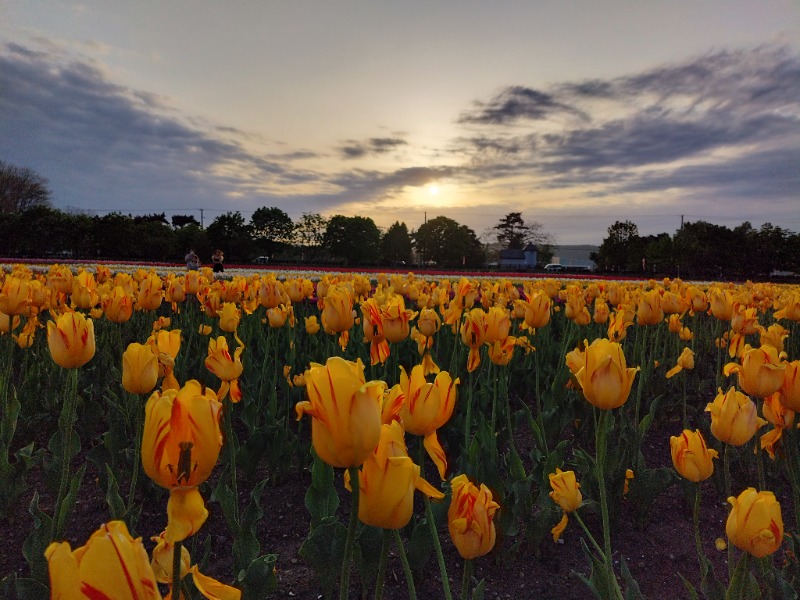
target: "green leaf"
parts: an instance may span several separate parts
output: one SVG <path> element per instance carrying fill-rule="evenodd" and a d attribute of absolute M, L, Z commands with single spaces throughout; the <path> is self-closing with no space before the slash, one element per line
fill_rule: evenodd
<path fill-rule="evenodd" d="M 625 600 L 646 600 L 640 589 L 638 583 L 631 574 L 624 557 L 620 561 L 620 568 L 622 577 L 625 582 L 626 587 L 624 596 Z"/>
<path fill-rule="evenodd" d="M 347 527 L 333 517 L 325 517 L 310 533 L 299 549 L 298 555 L 309 564 L 319 578 L 325 596 L 330 597 L 336 588 L 341 570 L 344 557 L 344 551 L 347 535 Z"/>
<path fill-rule="evenodd" d="M 756 579 L 750 571 L 750 556 L 748 552 L 743 552 L 737 564 L 727 590 L 726 595 L 726 600 L 753 600 L 761 598 L 760 588 Z"/>
<path fill-rule="evenodd" d="M 335 515 L 339 502 L 339 498 L 334 487 L 334 469 L 322 461 L 314 454 L 314 460 L 312 468 L 312 482 L 305 496 L 305 505 L 311 515 L 311 530 L 317 527 L 324 519 Z"/>
<path fill-rule="evenodd" d="M 407 549 L 407 553 L 409 564 L 415 579 L 418 579 L 424 575 L 426 566 L 434 549 L 434 544 L 429 525 L 426 518 L 421 518 L 416 521 L 410 537 Z"/>
<path fill-rule="evenodd" d="M 219 502 L 225 519 L 235 538 L 239 536 L 240 526 L 236 519 L 236 511 L 235 507 L 236 499 L 228 483 L 227 470 L 225 470 L 219 480 L 216 487 L 213 492 L 210 500 Z"/>
<path fill-rule="evenodd" d="M 483 578 L 475 587 L 472 592 L 471 596 L 471 600 L 484 600 L 485 596 L 485 581 Z"/>
<path fill-rule="evenodd" d="M 126 510 L 125 503 L 119 493 L 119 486 L 114 474 L 110 466 L 106 464 L 107 484 L 107 490 L 105 498 L 109 508 L 111 519 L 115 520 L 124 518 Z"/>
<path fill-rule="evenodd" d="M 29 507 L 29 512 L 33 517 L 34 523 L 33 530 L 23 542 L 23 554 L 31 569 L 31 573 L 36 580 L 43 583 L 49 582 L 47 564 L 44 556 L 44 552 L 51 541 L 50 538 L 53 520 L 39 508 L 39 494 L 35 491 Z"/>
<path fill-rule="evenodd" d="M 355 541 L 354 561 L 357 569 L 360 575 L 364 596 L 368 595 L 369 591 L 373 586 L 376 580 L 380 561 L 383 542 L 383 532 L 381 529 L 369 526 L 364 526 L 360 528 Z"/>
<path fill-rule="evenodd" d="M 48 600 L 50 597 L 49 587 L 39 581 L 29 578 L 20 578 L 13 572 L 0 581 L 0 594 L 2 598 L 22 600 Z"/>
<path fill-rule="evenodd" d="M 248 567 L 241 581 L 243 596 L 243 600 L 261 600 L 266 593 L 271 593 L 277 590 L 278 584 L 275 572 L 275 567 L 278 557 L 276 554 L 268 554 L 259 557 L 252 561 Z"/>
<path fill-rule="evenodd" d="M 71 478 L 68 492 L 65 497 L 57 520 L 58 526 L 57 530 L 64 531 L 74 508 L 82 481 L 86 471 L 87 466 L 85 462 L 77 473 Z"/>
<path fill-rule="evenodd" d="M 679 576 L 683 582 L 686 588 L 689 595 L 690 600 L 700 600 L 697 592 L 693 585 L 681 574 L 679 572 Z"/>
<path fill-rule="evenodd" d="M 251 491 L 251 501 L 241 514 L 239 530 L 234 539 L 233 547 L 234 567 L 237 571 L 243 570 L 255 560 L 260 550 L 260 544 L 255 534 L 257 524 L 264 515 L 260 505 L 260 499 L 268 480 L 263 480 Z"/>

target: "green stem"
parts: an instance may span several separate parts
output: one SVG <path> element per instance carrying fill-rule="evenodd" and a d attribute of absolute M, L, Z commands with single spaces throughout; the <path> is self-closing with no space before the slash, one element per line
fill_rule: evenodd
<path fill-rule="evenodd" d="M 423 495 L 426 509 L 426 519 L 428 522 L 435 549 L 441 577 L 445 598 L 447 600 L 452 600 L 452 594 L 450 588 L 448 576 L 440 541 L 432 509 L 431 500 L 427 495 Z M 420 477 L 425 478 L 425 449 L 421 438 L 418 453 L 418 462 L 420 469 Z"/>
<path fill-rule="evenodd" d="M 355 534 L 358 519 L 359 499 L 359 471 L 357 467 L 350 467 L 349 470 L 352 493 L 352 502 L 344 554 L 345 552 L 340 579 L 339 594 L 340 600 L 347 600 L 349 593 L 350 567 L 351 566 Z"/>
<path fill-rule="evenodd" d="M 595 550 L 599 556 L 603 557 L 605 563 L 605 554 L 602 548 L 600 547 L 595 538 L 587 527 L 577 511 L 571 513 L 576 519 L 584 532 L 588 537 Z"/>
<path fill-rule="evenodd" d="M 390 530 L 384 528 L 383 535 L 381 552 L 375 588 L 374 600 L 382 600 L 385 577 L 385 573 L 387 565 L 390 540 Z"/>
<path fill-rule="evenodd" d="M 684 373 L 682 379 L 682 387 L 683 391 L 682 402 L 682 406 L 683 428 L 688 430 L 687 405 L 687 377 L 689 376 Z"/>
<path fill-rule="evenodd" d="M 76 419 L 78 369 L 67 369 L 67 379 L 66 394 L 59 421 L 59 429 L 62 443 L 61 472 L 58 491 L 55 504 L 53 520 L 51 531 L 51 540 L 61 539 L 66 515 L 62 515 L 62 506 L 69 484 L 71 460 L 72 456 L 71 451 L 73 428 Z"/>
<path fill-rule="evenodd" d="M 132 472 L 126 510 L 130 515 L 134 500 L 140 468 L 141 458 L 141 444 L 143 432 L 142 418 L 143 408 L 139 396 L 134 394 L 128 394 L 128 401 L 134 404 L 134 429 L 133 433 L 134 451 Z M 128 523 L 128 524 L 133 531 L 132 523 Z"/>
<path fill-rule="evenodd" d="M 701 488 L 699 482 L 695 486 L 695 495 L 693 511 L 693 522 L 696 548 L 698 555 L 698 559 L 700 563 L 701 571 L 703 573 L 704 563 L 704 553 L 702 547 L 699 522 L 699 518 L 701 503 Z"/>
<path fill-rule="evenodd" d="M 783 445 L 786 457 L 785 464 L 787 470 L 792 492 L 792 497 L 796 522 L 796 529 L 800 531 L 800 485 L 798 485 L 796 465 L 797 461 L 797 456 L 794 449 L 796 442 L 796 430 L 790 427 L 785 430 L 783 435 L 787 437 Z"/>
<path fill-rule="evenodd" d="M 732 486 L 730 466 L 731 445 L 727 444 L 725 446 L 723 461 L 724 477 L 726 498 L 730 497 L 732 492 Z M 729 542 L 727 550 L 728 560 L 728 568 L 729 582 L 732 578 L 734 569 L 734 553 L 733 544 Z"/>
<path fill-rule="evenodd" d="M 471 600 L 470 586 L 473 569 L 473 559 L 465 559 L 462 581 L 461 593 L 460 600 Z"/>
<path fill-rule="evenodd" d="M 236 462 L 236 443 L 233 430 L 233 403 L 230 398 L 230 394 L 224 399 L 223 414 L 223 421 L 225 432 L 225 444 L 231 476 L 231 487 L 233 495 L 233 511 L 234 519 L 237 525 L 239 524 L 239 503 Z"/>
<path fill-rule="evenodd" d="M 399 556 L 402 564 L 406 579 L 408 588 L 409 600 L 416 600 L 417 597 L 413 577 L 404 546 L 398 530 L 392 530 L 397 547 Z M 344 600 L 346 597 L 340 597 Z"/>
<path fill-rule="evenodd" d="M 605 483 L 605 475 L 604 471 L 606 452 L 606 422 L 609 417 L 609 411 L 602 411 L 596 433 L 597 475 L 600 497 L 605 559 L 608 578 L 609 582 L 617 580 L 613 568 L 607 495 Z"/>
<path fill-rule="evenodd" d="M 183 541 L 176 541 L 173 545 L 172 576 L 172 589 L 177 595 L 179 598 L 181 587 L 181 561 Z M 177 596 L 173 593 L 173 597 Z"/>
<path fill-rule="evenodd" d="M 469 372 L 468 394 L 466 412 L 464 431 L 464 450 L 467 454 L 470 445 L 471 431 L 472 405 L 473 401 L 473 383 L 474 381 L 473 372 Z"/>

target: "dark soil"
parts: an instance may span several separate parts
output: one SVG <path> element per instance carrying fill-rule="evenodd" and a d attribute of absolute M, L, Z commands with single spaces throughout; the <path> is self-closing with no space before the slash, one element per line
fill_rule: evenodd
<path fill-rule="evenodd" d="M 681 486 L 674 485 L 656 499 L 647 523 L 641 528 L 624 501 L 612 542 L 617 570 L 623 557 L 646 598 L 659 599 L 688 598 L 681 575 L 698 587 L 700 572 L 694 544 L 691 509 Z M 499 539 L 493 553 L 474 561 L 476 580 L 485 579 L 485 597 L 491 599 L 538 599 L 593 598 L 592 594 L 576 574 L 588 575 L 589 563 L 579 543 L 583 534 L 573 518 L 559 544 L 548 538 L 537 548 L 524 543 L 512 549 L 513 539 Z M 304 497 L 310 483 L 310 473 L 302 472 L 267 489 L 261 499 L 265 515 L 257 529 L 263 553 L 277 553 L 278 591 L 268 597 L 280 598 L 316 599 L 322 597 L 314 572 L 298 555 L 299 548 L 308 533 L 309 515 L 304 505 Z M 233 576 L 230 533 L 217 503 L 209 503 L 210 518 L 195 537 L 193 557 L 199 560 L 207 543 L 210 550 L 207 572 L 229 583 Z M 2 529 L 3 552 L 0 558 L 0 575 L 14 572 L 23 577 L 29 574 L 21 552 L 22 543 L 32 527 L 27 508 L 33 488 L 38 488 L 44 512 L 51 511 L 52 495 L 31 480 L 31 491 L 16 508 L 13 522 Z M 104 488 L 96 473 L 87 472 L 81 493 L 69 524 L 67 539 L 75 547 L 81 545 L 108 515 Z M 728 507 L 710 481 L 703 484 L 704 491 L 700 525 L 704 549 L 721 581 L 727 580 L 727 554 L 715 549 L 714 540 L 724 536 Z M 670 466 L 668 437 L 679 427 L 669 422 L 660 430 L 651 430 L 643 449 L 650 466 Z M 147 501 L 135 534 L 143 537 L 148 550 L 152 548 L 149 538 L 164 528 L 166 515 L 156 507 L 167 505 L 165 493 L 162 502 Z M 404 575 L 396 552 L 391 552 L 383 597 L 388 600 L 408 598 Z M 454 599 L 459 597 L 463 564 L 444 527 L 440 533 Z M 416 582 L 419 598 L 435 599 L 444 598 L 435 557 L 428 564 L 426 578 Z M 341 497 L 340 518 L 346 524 L 349 508 L 349 494 L 342 489 L 342 470 L 336 470 L 336 485 Z M 582 510 L 583 518 L 598 540 L 602 539 L 599 521 L 589 510 Z M 354 571 L 351 583 L 351 597 L 356 598 L 361 586 Z M 240 485 L 242 506 L 246 504 L 249 487 L 244 480 Z M 204 489 L 204 496 L 209 497 L 211 489 Z M 790 523 L 789 516 L 784 511 L 785 522 Z M 148 494 L 160 492 L 151 488 Z"/>

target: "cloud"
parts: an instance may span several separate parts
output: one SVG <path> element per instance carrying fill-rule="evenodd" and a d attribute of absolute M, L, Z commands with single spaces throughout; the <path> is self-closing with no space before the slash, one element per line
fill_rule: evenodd
<path fill-rule="evenodd" d="M 34 169 L 49 179 L 57 206 L 156 212 L 193 207 L 214 211 L 240 210 L 244 215 L 261 206 L 279 206 L 293 216 L 312 211 L 330 214 L 357 206 L 377 208 L 431 182 L 446 182 L 461 190 L 453 217 L 478 230 L 485 228 L 488 211 L 536 210 L 535 219 L 544 222 L 567 204 L 587 214 L 605 215 L 602 202 L 630 212 L 669 202 L 670 211 L 692 213 L 692 205 L 705 207 L 702 214 L 726 211 L 727 215 L 761 214 L 799 230 L 796 214 L 800 153 L 800 55 L 787 49 L 768 46 L 747 50 L 721 51 L 615 78 L 564 81 L 542 88 L 518 81 L 473 103 L 464 98 L 465 111 L 452 110 L 456 130 L 449 139 L 437 140 L 435 154 L 410 142 L 419 133 L 400 122 L 384 136 L 347 139 L 326 147 L 305 148 L 186 114 L 157 92 L 126 87 L 97 61 L 50 45 L 0 44 L 0 160 Z M 590 241 L 606 227 L 587 219 L 582 231 Z M 374 157 L 385 157 L 377 169 Z"/>
<path fill-rule="evenodd" d="M 371 155 L 378 155 L 387 153 L 399 147 L 408 144 L 405 140 L 398 138 L 372 138 L 364 142 L 360 142 L 355 140 L 348 140 L 343 146 L 338 147 L 343 158 L 348 159 L 361 158 Z"/>
<path fill-rule="evenodd" d="M 559 113 L 567 113 L 585 118 L 582 112 L 574 107 L 556 100 L 552 94 L 517 85 L 507 87 L 487 102 L 476 102 L 474 110 L 463 113 L 459 118 L 459 123 L 499 125 L 512 123 L 522 120 L 542 120 Z"/>

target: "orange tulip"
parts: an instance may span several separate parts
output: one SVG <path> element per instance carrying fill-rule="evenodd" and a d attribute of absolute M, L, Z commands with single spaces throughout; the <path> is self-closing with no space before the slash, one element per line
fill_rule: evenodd
<path fill-rule="evenodd" d="M 117 600 L 161 600 L 154 573 L 140 537 L 133 539 L 123 521 L 111 521 L 94 532 L 85 545 L 72 551 L 69 542 L 52 542 L 45 551 L 50 575 L 51 598 L 77 599 L 110 598 Z"/>
<path fill-rule="evenodd" d="M 92 359 L 95 353 L 95 339 L 93 323 L 91 319 L 86 319 L 81 313 L 67 312 L 59 316 L 55 322 L 51 320 L 47 325 L 47 339 L 50 352 L 54 361 L 63 368 L 79 368 Z"/>
<path fill-rule="evenodd" d="M 713 473 L 714 468 L 712 459 L 719 457 L 716 450 L 708 448 L 700 430 L 693 432 L 687 429 L 679 436 L 671 436 L 670 441 L 671 454 L 674 467 L 679 474 L 686 479 L 693 482 L 699 482 L 708 479 Z"/>
<path fill-rule="evenodd" d="M 745 490 L 737 497 L 729 497 L 728 501 L 732 508 L 726 523 L 726 533 L 731 542 L 739 548 L 758 558 L 762 558 L 773 553 L 779 548 L 783 541 L 784 529 L 780 505 L 771 491 L 757 491 L 751 487 Z"/>
<path fill-rule="evenodd" d="M 382 425 L 380 439 L 373 453 L 368 456 L 359 472 L 359 519 L 365 524 L 385 529 L 400 529 L 409 523 L 413 509 L 413 492 L 415 488 L 433 498 L 440 499 L 445 496 L 420 476 L 420 467 L 414 463 L 407 453 L 402 426 L 396 420 L 391 423 Z M 346 487 L 350 489 L 349 478 L 346 473 Z"/>
<path fill-rule="evenodd" d="M 628 398 L 638 368 L 627 368 L 626 360 L 622 348 L 619 344 L 600 337 L 586 347 L 583 357 L 584 361 L 579 370 L 575 373 L 575 377 L 582 389 L 585 397 L 589 402 L 600 409 L 607 410 L 616 408 L 625 403 Z"/>
<path fill-rule="evenodd" d="M 762 346 L 758 348 L 752 348 L 747 344 L 742 352 L 741 364 L 733 363 L 726 364 L 723 370 L 725 375 L 729 376 L 733 373 L 737 373 L 739 385 L 747 394 L 761 398 L 767 397 L 780 389 L 783 383 L 784 377 L 785 363 L 781 363 L 776 349 L 771 346 Z"/>
<path fill-rule="evenodd" d="M 467 476 L 463 474 L 454 478 L 451 483 L 452 491 L 452 498 L 448 514 L 448 525 L 451 538 L 460 554 L 465 559 L 472 559 L 486 554 L 493 549 L 496 539 L 496 532 L 493 518 L 499 506 L 492 498 L 492 492 L 483 484 L 478 488 L 468 480 Z"/>
<path fill-rule="evenodd" d="M 722 442 L 737 446 L 741 446 L 750 440 L 758 429 L 767 422 L 757 416 L 755 404 L 745 395 L 731 387 L 726 394 L 720 390 L 713 402 L 708 404 L 705 410 L 711 413 L 711 430 L 713 435 Z"/>
<path fill-rule="evenodd" d="M 338 357 L 330 357 L 324 365 L 313 363 L 304 375 L 309 400 L 298 403 L 296 409 L 298 421 L 305 414 L 312 416 L 312 443 L 319 458 L 331 466 L 346 468 L 360 466 L 373 451 L 378 443 L 381 433 L 381 406 L 385 383 L 378 381 L 365 382 L 364 367 L 360 360 L 354 363 Z"/>
<path fill-rule="evenodd" d="M 205 361 L 206 368 L 223 382 L 217 395 L 222 399 L 230 392 L 232 402 L 239 402 L 242 398 L 242 393 L 238 381 L 244 368 L 240 358 L 245 346 L 237 336 L 236 339 L 239 345 L 231 358 L 227 342 L 224 336 L 220 336 L 216 339 L 209 338 L 208 355 Z"/>

